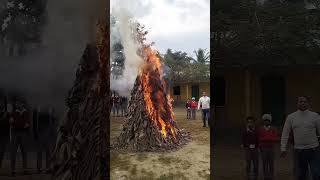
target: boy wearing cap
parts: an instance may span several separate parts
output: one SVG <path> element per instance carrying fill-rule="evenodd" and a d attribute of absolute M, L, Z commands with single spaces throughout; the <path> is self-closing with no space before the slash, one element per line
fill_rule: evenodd
<path fill-rule="evenodd" d="M 246 169 L 248 179 L 252 179 L 256 180 L 258 179 L 259 163 L 258 141 L 258 137 L 257 130 L 256 130 L 254 118 L 250 116 L 246 118 L 247 123 L 242 135 L 242 147 L 245 148 Z M 251 173 L 251 169 L 253 169 L 253 173 Z"/>
<path fill-rule="evenodd" d="M 271 126 L 272 118 L 271 114 L 264 114 L 262 117 L 263 123 L 263 127 L 260 128 L 258 134 L 259 145 L 262 162 L 263 167 L 264 179 L 267 180 L 273 180 L 274 178 L 274 147 L 275 143 L 279 141 L 279 138 L 277 130 L 273 127 Z"/>
<path fill-rule="evenodd" d="M 196 112 L 198 104 L 196 100 L 195 101 L 195 97 L 192 97 L 191 106 L 191 115 L 193 120 L 197 119 L 196 118 Z"/>

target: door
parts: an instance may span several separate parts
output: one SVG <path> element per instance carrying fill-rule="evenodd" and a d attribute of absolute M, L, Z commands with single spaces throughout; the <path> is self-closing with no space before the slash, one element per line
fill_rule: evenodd
<path fill-rule="evenodd" d="M 196 100 L 199 100 L 199 85 L 193 85 L 192 88 L 192 97 L 195 97 Z"/>
<path fill-rule="evenodd" d="M 261 83 L 262 87 L 262 113 L 268 113 L 272 114 L 272 123 L 277 126 L 281 126 L 284 124 L 285 120 L 285 101 L 286 103 L 285 94 L 285 82 L 283 77 L 281 76 L 267 76 L 262 78 Z"/>

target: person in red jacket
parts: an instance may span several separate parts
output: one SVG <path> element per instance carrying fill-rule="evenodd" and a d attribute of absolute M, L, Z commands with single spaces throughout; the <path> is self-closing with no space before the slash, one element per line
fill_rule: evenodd
<path fill-rule="evenodd" d="M 256 180 L 258 179 L 259 165 L 259 160 L 258 141 L 258 137 L 257 130 L 255 125 L 255 121 L 253 117 L 250 116 L 246 118 L 247 123 L 245 129 L 243 130 L 242 137 L 242 143 L 241 147 L 245 149 L 246 167 L 247 178 Z M 251 173 L 251 169 L 253 169 L 253 173 Z"/>
<path fill-rule="evenodd" d="M 192 119 L 195 120 L 196 118 L 196 113 L 198 105 L 197 100 L 196 102 L 195 97 L 192 97 L 191 106 L 191 111 Z"/>
<path fill-rule="evenodd" d="M 191 102 L 189 98 L 188 97 L 186 104 L 187 115 L 187 119 L 191 119 Z"/>
<path fill-rule="evenodd" d="M 273 180 L 274 178 L 274 149 L 275 143 L 279 142 L 279 137 L 278 132 L 275 128 L 271 126 L 272 118 L 271 114 L 264 114 L 262 117 L 263 123 L 263 127 L 260 128 L 258 134 L 260 152 L 262 161 L 264 177 L 265 180 Z"/>

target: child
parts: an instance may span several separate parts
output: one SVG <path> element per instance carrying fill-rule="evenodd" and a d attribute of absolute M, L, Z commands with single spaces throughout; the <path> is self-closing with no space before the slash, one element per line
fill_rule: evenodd
<path fill-rule="evenodd" d="M 271 126 L 272 118 L 271 114 L 264 114 L 262 117 L 263 123 L 263 127 L 259 129 L 259 143 L 260 151 L 263 167 L 264 179 L 267 180 L 273 180 L 274 178 L 274 147 L 275 143 L 279 141 L 278 131 L 273 127 Z"/>
<path fill-rule="evenodd" d="M 195 120 L 196 118 L 196 112 L 198 104 L 196 100 L 195 102 L 195 97 L 192 97 L 191 106 L 191 111 L 192 119 Z"/>
<path fill-rule="evenodd" d="M 256 180 L 258 179 L 259 161 L 258 142 L 258 135 L 255 126 L 255 122 L 253 117 L 247 117 L 246 121 L 247 121 L 246 127 L 243 132 L 242 137 L 242 147 L 245 148 L 246 167 L 247 175 L 248 179 L 252 179 Z M 251 173 L 251 168 L 253 168 L 253 173 Z"/>
<path fill-rule="evenodd" d="M 191 119 L 191 103 L 189 98 L 188 98 L 186 103 L 187 115 L 187 119 Z"/>

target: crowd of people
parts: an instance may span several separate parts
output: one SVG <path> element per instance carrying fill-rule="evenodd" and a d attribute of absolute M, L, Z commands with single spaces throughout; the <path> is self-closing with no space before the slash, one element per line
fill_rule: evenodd
<path fill-rule="evenodd" d="M 320 158 L 319 139 L 318 139 L 320 132 L 320 114 L 310 111 L 310 103 L 307 97 L 303 96 L 298 98 L 297 107 L 297 111 L 288 115 L 284 124 L 281 136 L 277 129 L 272 126 L 272 114 L 264 114 L 261 119 L 263 123 L 262 127 L 258 127 L 254 118 L 250 117 L 246 117 L 246 125 L 242 135 L 242 146 L 245 150 L 246 170 L 248 179 L 257 180 L 259 175 L 259 155 L 262 160 L 263 176 L 265 180 L 274 180 L 275 174 L 274 169 L 275 151 L 276 151 L 275 147 L 278 142 L 280 142 L 280 153 L 282 158 L 285 158 L 287 154 L 287 146 L 290 141 L 293 145 L 293 168 L 293 174 L 297 180 L 306 180 L 310 176 L 314 180 L 320 180 Z"/>
<path fill-rule="evenodd" d="M 0 135 L 0 167 L 2 167 L 7 148 L 9 152 L 11 176 L 16 174 L 16 158 L 19 147 L 22 157 L 22 162 L 24 174 L 30 174 L 27 170 L 29 162 L 28 159 L 28 153 L 31 152 L 31 147 L 37 154 L 37 169 L 39 173 L 43 172 L 48 173 L 50 172 L 49 161 L 50 163 L 50 156 L 54 146 L 56 135 L 56 119 L 52 108 L 47 108 L 41 107 L 33 108 L 29 107 L 26 103 L 18 101 L 8 102 L 5 101 L 0 103 L 0 128 L 1 126 Z M 46 165 L 44 169 L 42 166 L 42 158 L 44 152 L 46 157 L 45 161 Z M 34 146 L 32 148 L 33 142 Z"/>
<path fill-rule="evenodd" d="M 111 96 L 112 112 L 112 116 L 117 116 L 115 117 L 124 116 L 127 114 L 128 104 L 128 98 L 123 96 L 119 96 L 114 94 Z"/>
<path fill-rule="evenodd" d="M 202 112 L 203 127 L 206 127 L 206 122 L 208 122 L 208 126 L 210 126 L 210 97 L 207 96 L 205 91 L 204 93 L 203 91 L 202 95 L 203 96 L 199 98 L 198 103 L 195 99 L 195 97 L 190 98 L 192 99 L 191 102 L 189 98 L 188 97 L 185 107 L 187 111 L 187 119 L 191 120 L 196 120 L 196 112 L 200 110 L 201 108 Z"/>

